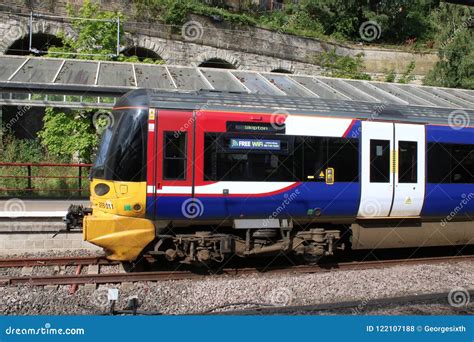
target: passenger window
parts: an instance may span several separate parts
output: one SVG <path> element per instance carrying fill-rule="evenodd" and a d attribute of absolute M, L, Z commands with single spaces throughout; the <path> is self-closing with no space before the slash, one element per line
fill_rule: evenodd
<path fill-rule="evenodd" d="M 186 180 L 186 163 L 187 155 L 186 151 L 187 133 L 178 131 L 174 132 L 169 132 L 164 132 L 164 163 L 163 178 L 167 180 Z"/>
<path fill-rule="evenodd" d="M 370 140 L 370 182 L 375 183 L 386 183 L 390 182 L 390 140 Z"/>
<path fill-rule="evenodd" d="M 399 183 L 417 183 L 417 142 L 403 141 L 399 141 L 399 147 L 398 145 L 399 153 L 399 170 L 398 179 Z"/>
<path fill-rule="evenodd" d="M 470 184 L 474 183 L 474 145 L 468 145 L 440 143 L 429 143 L 428 146 L 427 156 L 428 162 L 428 183 L 459 183 Z"/>

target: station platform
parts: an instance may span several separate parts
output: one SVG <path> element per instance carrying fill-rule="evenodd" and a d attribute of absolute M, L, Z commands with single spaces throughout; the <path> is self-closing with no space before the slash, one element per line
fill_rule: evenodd
<path fill-rule="evenodd" d="M 26 200 L 18 199 L 2 199 L 0 202 L 0 218 L 61 218 L 65 216 L 69 207 L 71 204 L 88 206 L 90 202 L 86 199 L 82 200 L 56 199 L 30 199 Z"/>
<path fill-rule="evenodd" d="M 68 232 L 64 231 L 65 227 L 63 220 L 67 212 L 68 208 L 71 204 L 89 206 L 89 200 L 49 199 L 30 199 L 26 200 L 16 199 L 2 199 L 0 202 L 0 255 L 6 255 L 30 253 L 49 251 L 90 250 L 97 250 L 99 248 L 87 242 L 83 241 L 82 232 Z"/>

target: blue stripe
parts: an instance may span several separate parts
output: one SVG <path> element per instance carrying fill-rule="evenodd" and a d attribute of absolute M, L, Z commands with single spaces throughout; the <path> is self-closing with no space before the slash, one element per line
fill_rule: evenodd
<path fill-rule="evenodd" d="M 197 219 L 252 218 L 284 217 L 303 218 L 308 217 L 308 211 L 319 209 L 322 217 L 327 216 L 335 217 L 344 216 L 356 216 L 358 210 L 360 197 L 360 183 L 348 183 L 342 182 L 331 185 L 316 183 L 303 183 L 299 186 L 279 194 L 261 197 L 247 197 L 243 196 L 235 197 L 226 196 L 210 197 L 195 197 L 199 201 L 194 202 L 194 209 L 200 210 Z M 185 205 L 186 199 L 189 207 L 189 197 L 181 196 L 158 196 L 156 202 L 157 219 L 185 219 L 190 212 L 186 212 Z M 153 196 L 148 196 L 147 207 L 149 211 L 153 209 Z"/>
<path fill-rule="evenodd" d="M 422 217 L 445 217 L 454 213 L 457 219 L 463 217 L 470 219 L 474 216 L 474 184 L 436 184 L 428 183 L 426 187 L 425 203 L 422 212 Z"/>
<path fill-rule="evenodd" d="M 474 128 L 465 128 L 455 129 L 448 126 L 432 126 L 428 125 L 426 128 L 426 136 L 427 142 L 453 143 L 454 144 L 474 144 Z"/>

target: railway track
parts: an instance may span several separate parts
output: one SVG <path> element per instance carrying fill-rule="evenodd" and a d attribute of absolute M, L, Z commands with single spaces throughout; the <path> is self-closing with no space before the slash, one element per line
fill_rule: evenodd
<path fill-rule="evenodd" d="M 0 259 L 0 268 L 23 267 L 48 266 L 75 266 L 80 265 L 84 266 L 89 265 L 111 265 L 118 264 L 118 262 L 109 261 L 103 257 L 99 256 L 86 256 L 82 257 L 53 257 L 31 258 L 14 258 Z"/>
<path fill-rule="evenodd" d="M 17 267 L 56 266 L 78 266 L 75 274 L 40 275 L 36 276 L 30 275 L 0 277 L 0 286 L 19 286 L 24 285 L 35 286 L 58 285 L 73 285 L 118 283 L 129 282 L 158 281 L 192 279 L 200 279 L 211 276 L 217 277 L 222 276 L 238 276 L 258 273 L 263 274 L 297 274 L 327 272 L 338 270 L 356 270 L 376 268 L 383 268 L 404 265 L 431 264 L 467 261 L 474 261 L 474 255 L 467 255 L 463 256 L 450 256 L 421 258 L 360 261 L 324 263 L 313 265 L 300 265 L 280 268 L 276 267 L 258 268 L 251 267 L 241 268 L 226 268 L 219 270 L 209 270 L 205 272 L 197 273 L 187 270 L 167 270 L 147 272 L 125 273 L 99 273 L 99 266 L 104 265 L 114 265 L 118 264 L 99 257 L 47 258 L 25 259 L 0 259 L 0 268 Z M 81 270 L 83 266 L 95 267 L 93 274 L 82 274 Z"/>

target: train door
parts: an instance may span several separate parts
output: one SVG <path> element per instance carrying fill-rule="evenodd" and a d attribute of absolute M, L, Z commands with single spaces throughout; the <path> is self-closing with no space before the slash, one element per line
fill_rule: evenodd
<path fill-rule="evenodd" d="M 358 217 L 363 218 L 390 217 L 414 217 L 419 216 L 423 205 L 425 177 L 425 131 L 423 125 L 400 124 L 377 122 L 362 122 L 362 137 L 361 142 L 362 146 L 361 171 L 361 199 L 359 208 Z"/>
<path fill-rule="evenodd" d="M 390 216 L 394 217 L 419 216 L 423 206 L 425 191 L 425 129 L 424 125 L 397 124 L 395 126 L 395 137 L 394 142 L 396 153 L 396 157 L 395 161 L 396 165 L 394 179 L 395 188 L 394 199 Z"/>
<path fill-rule="evenodd" d="M 163 110 L 159 110 L 157 116 L 156 161 L 156 165 L 155 198 L 157 216 L 161 218 L 171 218 L 182 217 L 186 218 L 187 213 L 182 211 L 186 208 L 187 203 L 193 194 L 193 168 L 194 146 L 194 137 L 193 112 Z"/>
<path fill-rule="evenodd" d="M 361 151 L 361 198 L 358 215 L 360 217 L 386 217 L 390 215 L 391 206 L 393 201 L 394 187 L 394 175 L 392 171 L 391 157 L 394 146 L 393 132 L 394 128 L 392 123 L 371 122 L 362 122 Z"/>

